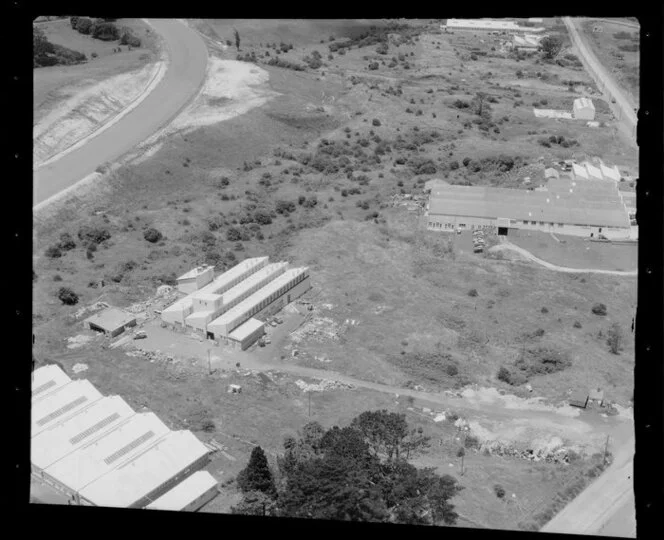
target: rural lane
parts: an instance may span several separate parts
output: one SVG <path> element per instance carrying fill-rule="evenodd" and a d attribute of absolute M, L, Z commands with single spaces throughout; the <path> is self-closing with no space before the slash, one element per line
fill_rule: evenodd
<path fill-rule="evenodd" d="M 576 26 L 581 24 L 569 17 L 563 17 L 563 21 L 567 28 L 573 43 L 579 53 L 582 62 L 586 70 L 591 76 L 602 91 L 610 97 L 609 101 L 614 99 L 616 103 L 609 103 L 626 136 L 636 144 L 636 135 L 637 115 L 634 110 L 634 106 L 624 90 L 618 84 L 592 51 L 586 39 Z"/>
<path fill-rule="evenodd" d="M 208 60 L 207 46 L 198 33 L 181 22 L 165 19 L 150 19 L 149 23 L 162 38 L 169 60 L 167 72 L 159 83 L 140 104 L 116 123 L 93 137 L 86 144 L 34 172 L 33 181 L 33 207 L 60 193 L 94 172 L 99 166 L 117 160 L 171 121 L 191 100 L 198 93 L 205 79 Z"/>
<path fill-rule="evenodd" d="M 566 273 L 590 273 L 622 276 L 637 277 L 639 271 L 618 271 L 595 269 L 580 269 L 558 266 L 543 260 L 537 257 L 525 249 L 508 242 L 504 240 L 499 246 L 503 247 L 519 253 L 529 260 L 541 265 L 551 270 Z"/>
<path fill-rule="evenodd" d="M 615 453 L 614 461 L 603 474 L 542 528 L 539 532 L 551 532 L 569 534 L 586 534 L 610 536 L 636 537 L 636 527 L 632 476 L 634 448 L 634 436 Z"/>

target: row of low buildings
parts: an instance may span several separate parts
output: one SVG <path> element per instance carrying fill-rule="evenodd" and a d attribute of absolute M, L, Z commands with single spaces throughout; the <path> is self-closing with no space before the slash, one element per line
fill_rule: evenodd
<path fill-rule="evenodd" d="M 634 229 L 635 217 L 634 198 L 620 192 L 616 182 L 584 177 L 578 178 L 573 174 L 561 174 L 554 170 L 557 174 L 548 173 L 546 184 L 536 189 L 528 190 L 473 186 L 450 185 L 440 180 L 432 181 L 426 186 L 431 193 L 425 211 L 426 228 L 430 230 L 452 232 L 459 229 L 496 228 L 499 234 L 508 235 L 510 230 L 536 230 L 577 236 L 596 237 L 602 235 L 608 238 L 633 238 L 636 233 Z M 588 164 L 578 170 L 587 171 Z"/>
<path fill-rule="evenodd" d="M 218 483 L 208 472 L 202 470 L 209 460 L 210 449 L 189 431 L 172 431 L 152 412 L 135 412 L 120 396 L 103 396 L 88 380 L 72 380 L 57 365 L 47 365 L 33 371 L 32 398 L 31 465 L 33 475 L 65 495 L 71 504 L 112 507 L 178 510 L 197 510 L 218 494 Z"/>
<path fill-rule="evenodd" d="M 205 266 L 196 268 L 178 278 L 178 290 L 186 295 L 162 311 L 161 320 L 173 328 L 192 330 L 209 339 L 223 341 L 244 350 L 264 334 L 264 323 L 258 318 L 277 311 L 300 296 L 311 287 L 307 267 L 291 268 L 287 262 L 270 263 L 267 256 L 247 259 L 215 278 L 213 267 Z"/>
<path fill-rule="evenodd" d="M 538 118 L 554 118 L 572 120 L 583 120 L 591 122 L 594 121 L 596 113 L 595 107 L 593 101 L 589 98 L 582 97 L 574 100 L 571 112 L 565 110 L 533 108 L 534 115 Z"/>

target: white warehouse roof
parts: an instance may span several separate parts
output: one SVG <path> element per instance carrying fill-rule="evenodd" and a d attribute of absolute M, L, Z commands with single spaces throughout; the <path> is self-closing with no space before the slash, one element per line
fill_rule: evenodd
<path fill-rule="evenodd" d="M 80 495 L 96 505 L 108 507 L 130 507 L 154 491 L 182 471 L 209 453 L 208 448 L 189 431 L 173 432 L 147 451 L 106 474 L 81 490 Z"/>
<path fill-rule="evenodd" d="M 74 380 L 51 393 L 40 400 L 32 401 L 32 437 L 58 423 L 70 418 L 76 413 L 103 397 L 101 393 L 87 380 Z"/>
<path fill-rule="evenodd" d="M 161 510 L 180 511 L 210 490 L 218 484 L 217 480 L 207 471 L 197 471 L 160 497 L 148 505 L 147 509 Z"/>
<path fill-rule="evenodd" d="M 586 168 L 576 163 L 573 163 L 572 168 L 573 168 L 573 172 L 575 177 L 579 177 L 585 179 L 589 179 L 589 176 Z"/>
<path fill-rule="evenodd" d="M 217 326 L 223 326 L 230 323 L 279 289 L 301 274 L 309 270 L 306 267 L 290 269 L 262 288 L 213 321 L 207 326 L 211 329 Z"/>
<path fill-rule="evenodd" d="M 71 382 L 71 378 L 57 365 L 52 364 L 38 368 L 33 372 L 32 389 L 32 400 L 41 399 L 51 392 Z"/>
<path fill-rule="evenodd" d="M 46 473 L 75 491 L 79 491 L 92 482 L 113 470 L 153 445 L 170 432 L 169 428 L 153 413 L 135 414 L 102 437 L 90 442 L 74 453 L 63 458 L 46 469 Z"/>
<path fill-rule="evenodd" d="M 172 304 L 163 310 L 162 313 L 174 313 L 178 315 L 184 311 L 185 315 L 189 315 L 188 310 L 190 310 L 193 304 L 193 298 L 198 297 L 204 298 L 207 294 L 215 294 L 216 291 L 222 289 L 247 272 L 254 268 L 262 266 L 266 264 L 269 258 L 267 257 L 260 257 L 256 258 L 250 258 L 246 259 L 216 278 L 210 283 L 206 285 L 197 291 L 188 295 Z"/>
<path fill-rule="evenodd" d="M 615 165 L 613 167 L 609 167 L 602 163 L 600 163 L 600 167 L 601 171 L 605 178 L 613 180 L 617 182 L 620 180 L 620 173 L 618 169 Z"/>
<path fill-rule="evenodd" d="M 119 396 L 112 396 L 102 398 L 67 421 L 44 431 L 32 439 L 31 448 L 31 462 L 41 469 L 45 469 L 52 464 L 75 451 L 79 448 L 112 429 L 124 420 L 135 414 L 134 410 Z"/>
<path fill-rule="evenodd" d="M 252 317 L 244 323 L 239 326 L 232 332 L 229 335 L 230 338 L 241 342 L 256 331 L 262 327 L 264 327 L 264 323 Z"/>
<path fill-rule="evenodd" d="M 250 276 L 228 291 L 223 296 L 223 304 L 226 305 L 251 289 L 251 287 L 259 283 L 263 280 L 271 276 L 279 273 L 283 273 L 288 266 L 288 262 L 271 263 Z"/>
<path fill-rule="evenodd" d="M 584 164 L 588 173 L 589 177 L 593 178 L 594 179 L 602 180 L 603 179 L 603 175 L 600 169 L 594 166 L 590 163 L 586 162 Z"/>

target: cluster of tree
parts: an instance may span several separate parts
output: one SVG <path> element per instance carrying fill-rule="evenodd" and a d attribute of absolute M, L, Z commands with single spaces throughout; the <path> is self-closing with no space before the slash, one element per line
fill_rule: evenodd
<path fill-rule="evenodd" d="M 140 47 L 142 41 L 127 27 L 118 27 L 114 22 L 116 19 L 103 18 L 93 19 L 85 17 L 70 17 L 70 21 L 71 27 L 80 33 L 104 41 L 114 41 L 119 40 L 121 45 L 127 45 L 131 47 Z"/>
<path fill-rule="evenodd" d="M 305 425 L 297 437 L 287 437 L 284 443 L 284 455 L 277 457 L 277 469 L 274 474 L 262 449 L 258 446 L 253 450 L 248 464 L 238 477 L 237 482 L 244 495 L 240 504 L 233 508 L 233 513 L 319 519 L 385 522 L 411 524 L 455 524 L 457 516 L 451 500 L 462 488 L 451 475 L 440 476 L 431 468 L 418 469 L 408 462 L 409 456 L 429 444 L 429 438 L 419 430 L 410 429 L 403 415 L 382 410 L 362 413 L 346 427 L 335 426 L 327 430 L 315 421 Z"/>
<path fill-rule="evenodd" d="M 544 38 L 540 41 L 539 47 L 542 54 L 542 58 L 546 60 L 552 60 L 556 58 L 561 51 L 563 47 L 563 42 L 562 38 L 558 35 L 552 35 Z"/>
<path fill-rule="evenodd" d="M 43 31 L 39 28 L 33 26 L 33 67 L 45 67 L 57 65 L 70 65 L 82 63 L 87 60 L 85 54 L 70 49 L 63 46 L 54 44 L 48 41 Z"/>
<path fill-rule="evenodd" d="M 497 373 L 497 379 L 515 386 L 525 384 L 531 377 L 555 373 L 566 369 L 572 365 L 572 361 L 567 351 L 559 350 L 555 348 L 546 346 L 540 346 L 533 348 L 524 348 L 520 356 L 514 363 L 511 369 L 501 366 Z"/>

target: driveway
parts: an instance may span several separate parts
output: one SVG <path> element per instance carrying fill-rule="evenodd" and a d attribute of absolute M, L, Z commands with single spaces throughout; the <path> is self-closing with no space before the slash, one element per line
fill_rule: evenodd
<path fill-rule="evenodd" d="M 558 266 L 543 260 L 537 257 L 525 249 L 503 240 L 502 243 L 491 249 L 508 249 L 517 252 L 526 258 L 551 270 L 566 273 L 588 273 L 635 277 L 638 275 L 638 271 L 618 271 L 595 269 L 582 269 Z"/>
<path fill-rule="evenodd" d="M 198 33 L 181 22 L 165 19 L 150 19 L 150 23 L 163 38 L 169 59 L 168 69 L 161 81 L 147 97 L 127 115 L 82 146 L 34 172 L 33 206 L 40 204 L 94 172 L 99 166 L 117 160 L 172 120 L 191 100 L 197 93 L 205 80 L 208 58 L 206 45 Z"/>

